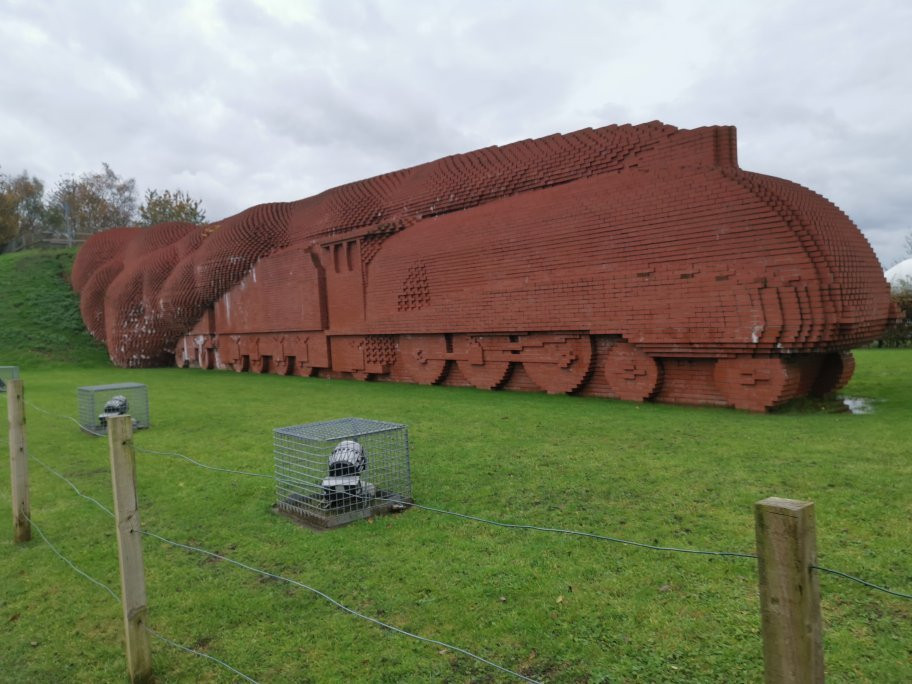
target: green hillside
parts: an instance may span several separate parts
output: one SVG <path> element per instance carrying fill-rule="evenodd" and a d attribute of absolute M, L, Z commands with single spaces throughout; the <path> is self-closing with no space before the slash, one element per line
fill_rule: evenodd
<path fill-rule="evenodd" d="M 76 252 L 75 248 L 56 250 L 32 250 L 19 253 L 0 255 L 0 365 L 36 366 L 48 364 L 93 365 L 109 362 L 105 349 L 88 334 L 80 316 L 78 298 L 69 285 L 69 275 Z"/>

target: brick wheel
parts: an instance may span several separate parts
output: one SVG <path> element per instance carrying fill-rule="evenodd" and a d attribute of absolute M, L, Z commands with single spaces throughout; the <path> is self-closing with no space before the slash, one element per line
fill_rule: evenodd
<path fill-rule="evenodd" d="M 397 365 L 401 365 L 404 373 L 415 382 L 421 384 L 437 384 L 442 378 L 446 369 L 446 360 L 442 358 L 446 351 L 446 341 L 443 334 L 436 335 L 403 335 L 399 337 L 398 348 Z"/>
<path fill-rule="evenodd" d="M 541 361 L 523 361 L 523 367 L 530 378 L 542 389 L 551 394 L 557 394 L 573 392 L 581 386 L 586 379 L 592 366 L 593 353 L 591 336 L 585 335 L 567 336 L 539 335 L 528 335 L 522 339 L 526 349 L 540 348 L 538 355 L 542 357 Z"/>
<path fill-rule="evenodd" d="M 497 361 L 486 358 L 485 350 L 486 344 L 494 344 L 509 343 L 509 336 L 453 335 L 453 352 L 461 356 L 468 356 L 468 359 L 457 361 L 457 366 L 468 382 L 476 388 L 490 390 L 500 387 L 506 380 L 509 374 L 511 366 L 510 361 Z"/>
<path fill-rule="evenodd" d="M 722 359 L 716 362 L 713 373 L 714 381 L 717 388 L 729 404 L 739 409 L 762 412 L 775 407 L 794 397 L 800 380 L 800 368 L 789 366 L 782 357 L 743 357 Z"/>
<path fill-rule="evenodd" d="M 644 401 L 653 397 L 659 389 L 662 379 L 662 367 L 656 360 L 627 342 L 619 342 L 611 347 L 606 353 L 604 365 L 604 377 L 619 399 L 633 401 Z"/>

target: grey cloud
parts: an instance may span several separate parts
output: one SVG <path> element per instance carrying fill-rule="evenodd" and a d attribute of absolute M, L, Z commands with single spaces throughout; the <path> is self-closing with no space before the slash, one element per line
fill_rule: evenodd
<path fill-rule="evenodd" d="M 682 115 L 682 123 L 695 126 L 699 121 L 737 124 L 739 131 L 739 154 L 742 167 L 794 180 L 825 195 L 849 214 L 866 234 L 884 265 L 898 258 L 905 232 L 912 230 L 912 222 L 902 223 L 912 210 L 907 159 L 912 155 L 912 139 L 908 133 L 907 115 L 912 89 L 912 74 L 907 65 L 912 53 L 908 39 L 912 25 L 912 11 L 905 4 L 888 2 L 854 3 L 788 3 L 761 17 L 712 73 L 705 74 L 679 99 L 659 107 L 663 116 Z"/>
<path fill-rule="evenodd" d="M 210 218 L 221 218 L 258 202 L 297 199 L 336 185 L 479 147 L 592 126 L 659 119 L 684 128 L 717 123 L 738 125 L 742 166 L 794 180 L 823 193 L 846 210 L 865 231 L 884 263 L 894 259 L 910 226 L 908 159 L 912 150 L 906 122 L 909 110 L 912 8 L 900 0 L 871 2 L 772 0 L 763 4 L 657 0 L 637 3 L 447 0 L 419 3 L 326 1 L 282 6 L 281 0 L 167 3 L 57 2 L 0 5 L 0 164 L 9 172 L 27 168 L 51 185 L 61 174 L 96 169 L 105 160 L 119 173 L 136 177 L 139 187 L 179 187 L 203 199 Z"/>

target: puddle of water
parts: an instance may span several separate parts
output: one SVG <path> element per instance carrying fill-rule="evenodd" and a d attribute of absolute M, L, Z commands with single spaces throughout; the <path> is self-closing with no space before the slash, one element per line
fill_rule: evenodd
<path fill-rule="evenodd" d="M 848 411 L 854 415 L 860 415 L 869 414 L 874 412 L 874 403 L 871 399 L 860 397 L 841 397 L 843 403 L 846 407 Z"/>
<path fill-rule="evenodd" d="M 853 415 L 864 415 L 873 413 L 879 400 L 862 397 L 851 397 L 836 395 L 823 398 L 806 397 L 793 400 L 775 410 L 779 412 L 792 413 L 818 413 L 841 414 L 849 413 Z"/>

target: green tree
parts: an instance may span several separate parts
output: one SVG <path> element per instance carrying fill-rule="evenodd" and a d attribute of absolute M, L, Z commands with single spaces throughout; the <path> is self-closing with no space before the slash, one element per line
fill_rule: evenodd
<path fill-rule="evenodd" d="M 17 176 L 0 175 L 0 250 L 26 247 L 35 242 L 45 232 L 48 217 L 44 201 L 44 187 L 40 180 L 24 171 Z"/>
<path fill-rule="evenodd" d="M 160 223 L 178 221 L 199 224 L 205 222 L 205 212 L 201 207 L 201 200 L 195 200 L 179 189 L 174 192 L 167 190 L 160 192 L 150 188 L 145 195 L 144 203 L 139 207 L 139 224 L 149 226 Z"/>
<path fill-rule="evenodd" d="M 55 232 L 71 241 L 110 228 L 129 225 L 133 222 L 136 210 L 135 179 L 122 179 L 104 162 L 102 173 L 86 173 L 76 177 L 67 177 L 58 182 L 49 201 L 49 223 L 55 228 Z"/>

